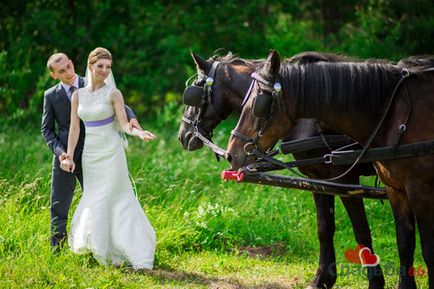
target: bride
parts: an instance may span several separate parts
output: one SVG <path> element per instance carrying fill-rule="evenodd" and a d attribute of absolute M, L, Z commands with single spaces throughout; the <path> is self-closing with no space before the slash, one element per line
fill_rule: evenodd
<path fill-rule="evenodd" d="M 80 119 L 84 121 L 86 135 L 82 158 L 83 174 L 83 195 L 73 216 L 68 242 L 71 250 L 77 253 L 91 252 L 100 263 L 118 265 L 127 264 L 136 269 L 152 269 L 156 243 L 155 233 L 141 206 L 134 195 L 133 190 L 128 174 L 127 162 L 123 145 L 123 141 L 118 131 L 119 125 L 123 132 L 147 141 L 155 137 L 151 132 L 139 130 L 134 128 L 130 131 L 124 107 L 124 101 L 122 93 L 116 88 L 111 70 L 112 60 L 111 54 L 107 49 L 99 47 L 93 50 L 88 56 L 87 86 L 79 89 L 73 93 L 71 101 L 71 120 L 67 151 L 67 158 L 61 164 L 62 169 L 73 173 L 75 166 L 73 159 L 80 129 Z"/>

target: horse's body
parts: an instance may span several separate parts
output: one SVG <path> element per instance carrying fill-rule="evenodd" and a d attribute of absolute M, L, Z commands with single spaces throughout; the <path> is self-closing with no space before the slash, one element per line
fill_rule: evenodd
<path fill-rule="evenodd" d="M 247 61 L 228 56 L 224 58 L 218 59 L 221 63 L 217 71 L 213 86 L 212 105 L 202 109 L 202 117 L 200 125 L 205 134 L 209 134 L 215 127 L 233 111 L 240 111 L 242 101 L 249 87 L 251 73 L 263 65 L 265 61 Z M 334 196 L 313 193 L 315 204 L 317 209 L 318 235 L 320 243 L 320 252 L 319 265 L 316 275 L 311 283 L 310 288 L 331 288 L 336 280 L 336 261 L 333 240 L 335 230 L 334 209 Z M 372 244 L 371 235 L 362 199 L 356 198 L 341 198 L 350 218 L 357 243 L 369 247 L 372 251 Z M 285 137 L 294 140 L 319 135 L 313 119 L 304 119 L 298 121 L 296 126 Z M 312 165 L 300 169 L 304 174 L 314 178 L 330 178 L 343 172 L 347 167 L 335 167 L 328 165 Z M 203 146 L 202 142 L 194 136 L 194 130 L 192 126 L 182 121 L 179 132 L 179 139 L 185 149 L 194 150 Z M 320 61 L 346 61 L 350 59 L 332 54 L 304 53 L 291 58 L 292 63 L 308 63 Z M 360 175 L 370 175 L 375 173 L 372 164 L 358 165 L 352 172 L 340 180 L 340 182 L 358 184 Z M 369 288 L 384 288 L 384 280 L 381 269 L 378 265 L 377 267 L 368 268 Z M 293 155 L 295 159 L 310 157 L 322 156 L 330 151 L 323 149 L 318 149 Z M 210 71 L 213 61 L 205 61 L 193 55 L 198 68 L 198 72 L 204 71 L 206 76 Z M 183 116 L 189 119 L 196 119 L 200 109 L 188 106 Z M 329 129 L 324 129 L 324 133 L 337 134 Z"/>
<path fill-rule="evenodd" d="M 267 91 L 273 90 L 267 85 L 259 85 L 253 90 L 249 100 L 245 106 L 235 130 L 247 138 L 256 139 L 257 130 L 262 128 L 262 136 L 255 140 L 257 147 L 266 150 L 271 147 L 294 126 L 294 119 L 310 117 L 318 119 L 362 144 L 366 144 L 370 138 L 371 133 L 385 110 L 396 86 L 405 72 L 401 67 L 383 63 L 319 63 L 300 65 L 286 62 L 281 65 L 277 52 L 271 52 L 264 67 L 260 72 L 260 76 L 273 83 L 278 75 L 282 83 L 282 95 L 285 109 L 276 109 L 267 124 L 260 122 L 252 115 L 253 105 L 260 90 Z M 434 289 L 434 155 L 395 160 L 375 161 L 375 166 L 382 181 L 386 184 L 387 194 L 391 204 L 395 220 L 399 255 L 402 272 L 398 288 L 416 288 L 414 276 L 408 273 L 413 265 L 415 242 L 415 223 L 419 228 L 423 254 L 428 269 L 429 281 L 429 288 Z M 405 79 L 397 90 L 384 121 L 370 145 L 372 147 L 383 147 L 434 139 L 434 123 L 431 118 L 434 111 L 434 72 L 428 72 L 411 75 Z M 227 152 L 234 170 L 250 162 L 254 159 L 247 157 L 243 149 L 246 140 L 231 136 Z M 427 60 L 410 58 L 399 63 L 403 66 L 432 65 L 432 58 Z M 251 126 L 257 124 L 256 130 L 252 130 Z"/>

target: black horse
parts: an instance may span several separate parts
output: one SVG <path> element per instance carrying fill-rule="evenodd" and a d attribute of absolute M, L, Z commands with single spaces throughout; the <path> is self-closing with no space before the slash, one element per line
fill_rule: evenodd
<path fill-rule="evenodd" d="M 434 57 L 407 58 L 396 65 L 372 62 L 354 63 L 339 63 L 321 62 L 305 64 L 281 63 L 277 52 L 271 51 L 265 64 L 259 73 L 263 81 L 258 82 L 245 105 L 235 130 L 237 133 L 230 137 L 227 153 L 230 157 L 232 168 L 236 169 L 253 161 L 254 157 L 248 156 L 244 148 L 246 143 L 253 142 L 257 149 L 268 150 L 295 125 L 294 121 L 299 118 L 312 117 L 323 121 L 329 126 L 351 137 L 367 147 L 396 147 L 400 144 L 408 144 L 430 140 L 434 140 L 434 123 L 431 119 L 434 111 Z M 416 222 L 419 229 L 423 255 L 428 269 L 429 288 L 434 289 L 434 155 L 426 155 L 374 162 L 378 175 L 385 184 L 395 219 L 401 270 L 399 288 L 416 288 L 414 276 L 411 272 L 413 265 L 415 242 L 415 228 Z M 256 101 L 272 93 L 272 97 L 280 98 L 281 106 L 276 106 L 267 119 L 259 120 L 253 113 Z M 278 79 L 281 84 L 281 88 L 278 93 L 273 87 Z M 402 66 L 411 66 L 404 70 Z"/>
<path fill-rule="evenodd" d="M 203 142 L 195 135 L 195 131 L 199 131 L 209 138 L 213 130 L 219 123 L 230 115 L 232 111 L 240 111 L 242 107 L 242 102 L 251 82 L 251 73 L 260 68 L 267 62 L 263 60 L 244 60 L 229 54 L 224 57 L 214 57 L 207 61 L 193 54 L 193 59 L 197 66 L 198 76 L 195 85 L 201 88 L 205 83 L 207 77 L 213 69 L 213 65 L 219 63 L 212 73 L 214 77 L 210 94 L 206 91 L 211 87 L 205 87 L 205 96 L 201 96 L 201 107 L 187 106 L 180 127 L 178 137 L 184 148 L 192 151 L 203 147 Z M 334 196 L 319 194 L 312 192 L 317 210 L 318 236 L 320 243 L 320 249 L 319 266 L 309 288 L 331 288 L 336 281 L 336 262 L 333 238 L 335 230 L 334 209 Z M 356 198 L 346 198 L 341 199 L 350 218 L 357 243 L 369 247 L 372 251 L 372 243 L 371 234 L 362 199 Z M 297 124 L 284 138 L 293 140 L 302 139 L 320 134 L 315 120 L 311 119 L 297 120 Z M 333 62 L 351 61 L 350 58 L 338 55 L 313 52 L 306 52 L 292 57 L 290 62 L 302 64 L 322 61 Z M 329 165 L 311 165 L 299 169 L 306 175 L 313 178 L 331 178 L 345 171 L 347 167 L 336 167 Z M 370 175 L 375 174 L 372 164 L 359 165 L 349 174 L 338 181 L 345 183 L 359 184 L 359 175 Z M 380 266 L 368 268 L 369 288 L 384 288 L 384 278 Z M 325 148 L 294 154 L 294 159 L 300 159 L 321 156 L 331 151 Z M 324 134 L 335 134 L 337 133 L 321 125 Z"/>

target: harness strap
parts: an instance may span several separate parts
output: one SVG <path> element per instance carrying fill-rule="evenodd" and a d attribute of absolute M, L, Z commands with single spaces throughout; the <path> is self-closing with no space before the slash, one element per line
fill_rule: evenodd
<path fill-rule="evenodd" d="M 431 141 L 426 141 L 408 144 L 400 145 L 396 147 L 393 146 L 377 148 L 372 148 L 366 151 L 363 157 L 358 162 L 363 163 L 377 161 L 417 157 L 434 154 L 434 140 L 429 140 Z M 347 151 L 333 152 L 329 155 L 331 163 L 334 165 L 346 165 L 351 164 L 356 157 L 360 155 L 361 150 L 353 150 L 351 151 Z"/>
<path fill-rule="evenodd" d="M 210 77 L 214 79 L 215 78 L 216 70 L 220 63 L 219 61 L 214 61 L 210 71 L 209 74 Z"/>
<path fill-rule="evenodd" d="M 261 171 L 261 172 L 277 170 L 284 168 L 293 171 L 292 168 L 326 163 L 338 166 L 348 165 L 353 164 L 355 159 L 359 156 L 361 150 L 341 151 L 335 151 L 322 157 L 312 158 L 299 160 L 288 162 L 283 162 L 277 159 L 272 158 L 271 154 L 265 154 L 258 150 L 252 152 L 261 160 L 248 165 L 245 169 L 249 171 Z M 434 154 L 434 140 L 402 145 L 399 145 L 396 149 L 393 146 L 380 148 L 373 148 L 369 149 L 359 163 L 367 163 L 378 160 L 377 161 L 417 157 Z"/>
<path fill-rule="evenodd" d="M 310 150 L 317 149 L 321 148 L 322 149 L 326 148 L 323 139 L 319 136 L 316 136 L 303 139 L 288 141 L 282 141 L 280 145 L 280 151 L 284 154 L 289 154 L 298 153 Z M 331 148 L 337 148 L 348 145 L 354 143 L 353 140 L 344 135 L 324 135 L 325 141 L 329 144 Z M 331 152 L 334 149 L 330 149 Z"/>
<path fill-rule="evenodd" d="M 405 79 L 409 77 L 410 73 L 407 69 L 403 68 L 401 73 L 402 77 L 401 78 L 396 85 L 388 102 L 379 121 L 369 137 L 366 144 L 360 152 L 360 154 L 348 170 L 341 174 L 337 176 L 332 178 L 328 178 L 327 180 L 331 181 L 339 179 L 348 174 L 359 162 L 369 147 L 376 136 L 382 125 L 387 115 L 392 104 L 397 91 L 401 84 Z"/>
<path fill-rule="evenodd" d="M 262 172 L 278 170 L 283 169 L 290 169 L 292 172 L 292 168 L 296 167 L 300 167 L 312 165 L 324 164 L 325 160 L 324 157 L 311 158 L 307 159 L 299 160 L 288 162 L 283 162 L 279 160 L 272 158 L 272 155 L 266 153 L 265 157 L 260 157 L 263 159 L 258 161 L 251 164 L 247 165 L 246 169 L 250 171 L 258 171 Z M 293 170 L 294 174 L 299 174 L 294 171 Z M 262 156 L 261 154 L 258 155 Z"/>
<path fill-rule="evenodd" d="M 251 78 L 269 87 L 273 88 L 273 83 L 270 82 L 265 79 L 260 75 L 257 73 L 255 72 L 251 74 Z"/>
<path fill-rule="evenodd" d="M 321 126 L 319 121 L 318 120 L 314 120 L 316 121 L 314 122 L 318 133 L 320 137 L 323 142 L 323 143 L 328 150 L 331 151 L 333 150 L 327 141 L 327 140 L 323 132 L 323 130 Z"/>
<path fill-rule="evenodd" d="M 292 167 L 291 165 L 276 159 L 264 153 L 260 150 L 256 148 L 254 148 L 252 152 L 253 154 L 259 158 L 261 158 L 273 164 L 289 170 L 296 175 L 302 177 L 302 175 L 293 169 L 293 165 Z"/>
<path fill-rule="evenodd" d="M 211 149 L 216 155 L 220 157 L 224 157 L 226 153 L 226 151 L 218 146 L 212 142 L 213 141 L 205 136 L 203 131 L 199 126 L 195 125 L 195 122 L 183 116 L 182 121 L 186 122 L 194 127 L 194 135 L 202 141 L 204 145 Z"/>
<path fill-rule="evenodd" d="M 241 105 L 243 107 L 249 98 L 254 87 L 257 82 L 259 82 L 270 87 L 272 87 L 272 83 L 269 82 L 262 77 L 262 76 L 255 72 L 254 71 L 251 75 L 252 80 L 248 89 L 245 95 Z"/>
<path fill-rule="evenodd" d="M 256 83 L 256 80 L 254 79 L 253 78 L 248 89 L 245 95 L 241 105 L 243 107 L 249 98 L 250 95 L 253 88 Z"/>
<path fill-rule="evenodd" d="M 212 132 L 210 133 L 209 134 L 204 131 L 201 127 L 197 125 L 197 119 L 193 121 L 183 116 L 182 116 L 181 120 L 190 125 L 194 128 L 195 132 L 197 132 L 204 136 L 205 138 L 210 139 L 212 138 L 213 134 Z"/>
<path fill-rule="evenodd" d="M 402 123 L 398 128 L 398 134 L 396 138 L 395 142 L 393 146 L 396 149 L 398 146 L 406 130 L 408 121 L 410 117 L 412 109 L 412 105 L 409 93 L 408 92 L 407 84 L 406 86 L 405 84 L 403 88 L 405 92 L 407 97 L 408 107 L 407 115 Z"/>
<path fill-rule="evenodd" d="M 234 130 L 231 131 L 231 135 L 232 135 L 243 140 L 247 142 L 254 143 L 254 145 L 257 141 L 258 137 L 254 138 L 252 138 L 246 135 L 240 133 L 234 129 Z"/>
<path fill-rule="evenodd" d="M 205 145 L 209 148 L 217 155 L 224 158 L 226 151 L 215 144 L 210 140 L 206 138 L 201 134 L 199 132 L 195 131 L 195 136 L 199 138 L 203 143 Z"/>

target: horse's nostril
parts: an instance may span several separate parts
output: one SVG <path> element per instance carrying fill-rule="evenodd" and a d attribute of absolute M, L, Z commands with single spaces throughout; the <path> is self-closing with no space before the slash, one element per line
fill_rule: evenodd
<path fill-rule="evenodd" d="M 232 158 L 231 154 L 227 153 L 226 152 L 225 159 L 229 162 L 231 162 Z"/>

